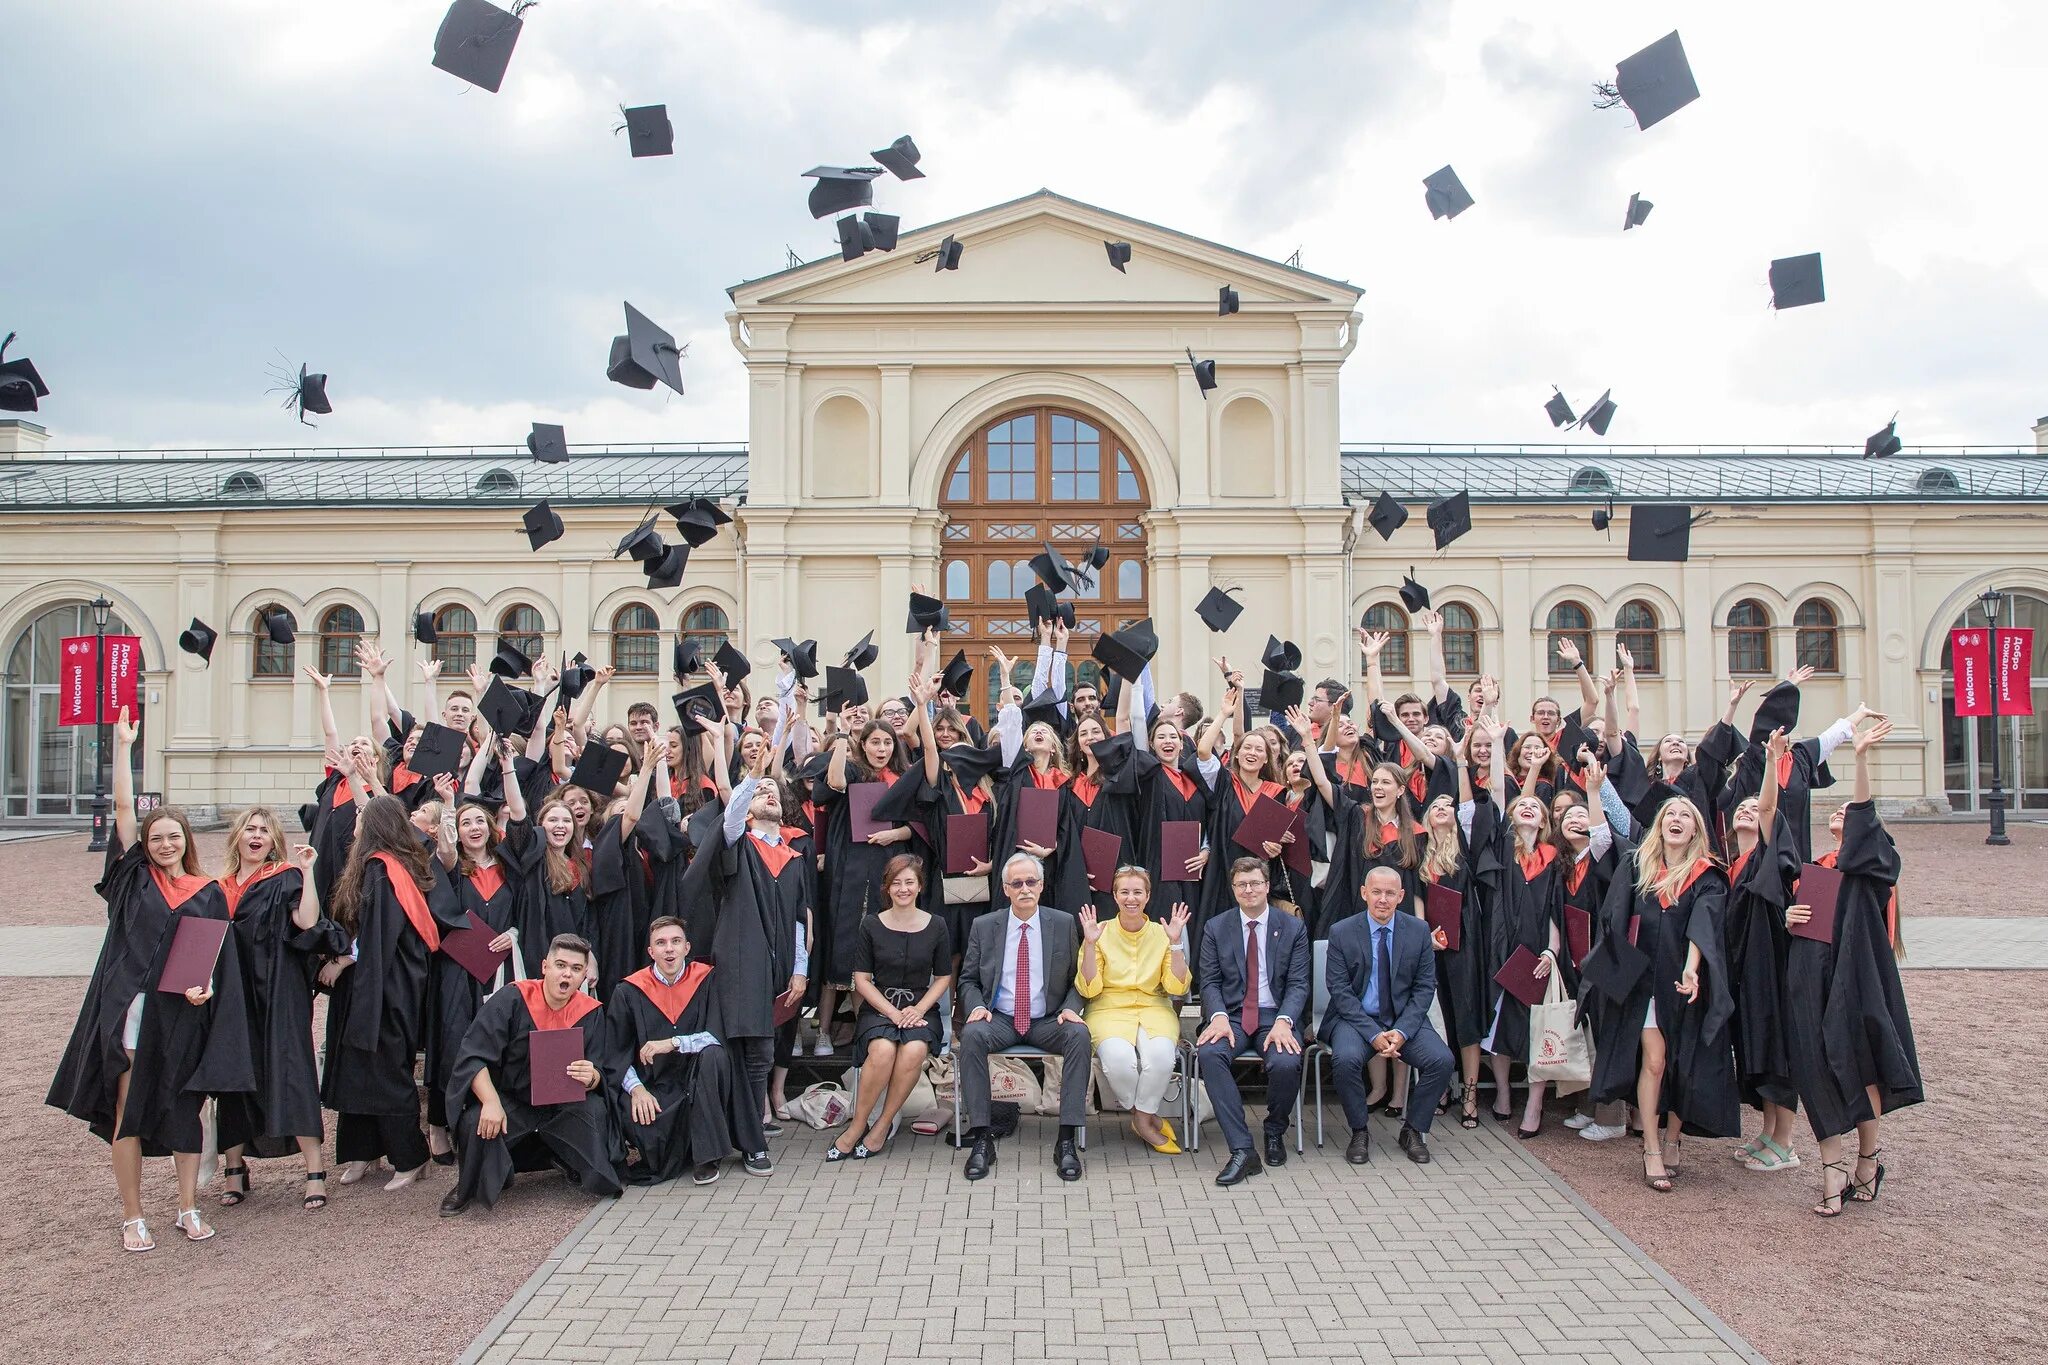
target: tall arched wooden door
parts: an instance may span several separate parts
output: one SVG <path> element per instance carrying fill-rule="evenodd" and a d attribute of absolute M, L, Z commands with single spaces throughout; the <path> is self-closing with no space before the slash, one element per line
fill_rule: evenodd
<path fill-rule="evenodd" d="M 994 713 L 996 689 L 985 647 L 995 643 L 1015 660 L 1016 685 L 1027 689 L 1036 653 L 1023 596 L 1035 580 L 1028 562 L 1048 540 L 1073 562 L 1098 543 L 1111 553 L 1092 590 L 1074 594 L 1077 620 L 1070 641 L 1069 689 L 1077 680 L 1099 681 L 1100 670 L 1091 653 L 1097 635 L 1149 616 L 1147 538 L 1141 517 L 1150 500 L 1125 442 L 1095 420 L 1057 407 L 1039 406 L 1005 413 L 980 429 L 958 452 L 943 484 L 939 507 L 949 516 L 943 531 L 940 587 L 953 629 L 946 642 L 945 658 L 964 646 L 976 670 L 971 709 L 985 721 Z"/>

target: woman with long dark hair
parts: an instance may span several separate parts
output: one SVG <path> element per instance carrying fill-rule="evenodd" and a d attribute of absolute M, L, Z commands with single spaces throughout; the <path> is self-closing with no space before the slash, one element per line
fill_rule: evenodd
<path fill-rule="evenodd" d="M 823 822 L 826 880 L 824 913 L 819 917 L 818 936 L 825 961 L 814 968 L 821 976 L 818 1036 L 813 1055 L 832 1056 L 832 1018 L 840 991 L 851 989 L 852 968 L 861 920 L 887 903 L 882 874 L 891 856 L 906 850 L 914 835 L 906 823 L 897 823 L 857 841 L 852 834 L 851 788 L 862 783 L 894 784 L 905 770 L 905 746 L 888 723 L 871 719 L 850 736 L 843 731 L 833 736 L 826 775 L 814 785 L 814 796 Z"/>

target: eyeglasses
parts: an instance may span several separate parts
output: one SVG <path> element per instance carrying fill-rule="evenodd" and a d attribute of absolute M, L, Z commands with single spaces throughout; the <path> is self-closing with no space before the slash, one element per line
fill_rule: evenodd
<path fill-rule="evenodd" d="M 1014 889 L 1020 889 L 1036 887 L 1042 884 L 1042 878 L 1032 877 L 1023 879 L 1006 879 L 1004 884 L 1008 887 Z"/>

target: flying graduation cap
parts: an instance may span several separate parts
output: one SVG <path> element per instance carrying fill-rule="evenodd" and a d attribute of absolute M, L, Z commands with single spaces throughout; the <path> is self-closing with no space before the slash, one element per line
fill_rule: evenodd
<path fill-rule="evenodd" d="M 1419 583 L 1413 576 L 1413 565 L 1409 570 L 1398 590 L 1398 594 L 1406 610 L 1411 613 L 1417 612 L 1429 607 L 1431 603 L 1430 595 L 1426 587 Z"/>
<path fill-rule="evenodd" d="M 1454 218 L 1475 203 L 1451 167 L 1447 165 L 1423 179 L 1426 189 L 1426 202 L 1433 219 Z"/>
<path fill-rule="evenodd" d="M 1071 630 L 1076 626 L 1075 608 L 1073 602 L 1060 600 L 1052 589 L 1042 583 L 1032 585 L 1025 594 L 1029 625 L 1034 629 L 1041 620 L 1062 624 Z"/>
<path fill-rule="evenodd" d="M 491 93 L 498 92 L 523 25 L 522 14 L 534 0 L 515 0 L 508 12 L 482 0 L 453 0 L 435 36 L 432 66 Z"/>
<path fill-rule="evenodd" d="M 1119 630 L 1098 636 L 1093 648 L 1093 657 L 1113 674 L 1130 682 L 1136 682 L 1147 665 L 1158 651 L 1159 643 L 1150 618 L 1147 617 Z"/>
<path fill-rule="evenodd" d="M 1685 54 L 1678 32 L 1674 31 L 1618 63 L 1613 83 L 1596 85 L 1596 107 L 1606 108 L 1625 103 L 1637 119 L 1639 130 L 1646 130 L 1698 98 L 1700 94 Z"/>
<path fill-rule="evenodd" d="M 1650 201 L 1641 199 L 1639 194 L 1633 192 L 1630 196 L 1624 222 L 1624 231 L 1643 225 L 1654 206 Z"/>
<path fill-rule="evenodd" d="M 679 361 L 683 352 L 676 344 L 672 335 L 655 324 L 627 301 L 624 306 L 627 328 L 626 333 L 613 339 L 606 376 L 613 382 L 643 390 L 652 389 L 658 383 L 664 383 L 679 395 L 684 393 Z"/>
<path fill-rule="evenodd" d="M 1110 265 L 1121 273 L 1127 273 L 1126 268 L 1132 258 L 1132 248 L 1130 243 L 1125 241 L 1105 241 L 1104 244 Z"/>
<path fill-rule="evenodd" d="M 1198 617 L 1211 632 L 1220 633 L 1228 631 L 1244 609 L 1243 604 L 1230 596 L 1226 590 L 1212 586 L 1197 605 L 1196 610 Z"/>
<path fill-rule="evenodd" d="M 925 173 L 918 169 L 921 154 L 911 136 L 906 134 L 895 139 L 888 147 L 870 153 L 873 160 L 900 180 L 923 178 Z"/>
<path fill-rule="evenodd" d="M 1187 348 L 1186 353 L 1199 389 L 1205 399 L 1208 392 L 1217 387 L 1216 362 L 1212 359 L 1197 360 L 1191 348 Z"/>
<path fill-rule="evenodd" d="M 679 532 L 691 548 L 698 548 L 715 538 L 718 527 L 731 523 L 732 518 L 712 498 L 696 497 L 681 503 L 667 506 L 663 509 L 675 520 Z"/>
<path fill-rule="evenodd" d="M 217 632 L 194 616 L 189 627 L 178 636 L 178 643 L 181 650 L 201 658 L 203 662 L 210 663 L 211 652 L 218 637 Z"/>
<path fill-rule="evenodd" d="M 1554 428 L 1575 424 L 1577 419 L 1570 406 L 1569 402 L 1557 387 L 1553 385 L 1553 396 L 1544 403 L 1544 411 L 1551 421 Z"/>
<path fill-rule="evenodd" d="M 282 609 L 265 613 L 262 619 L 267 638 L 273 643 L 279 645 L 292 645 L 295 641 L 294 622 L 289 612 Z"/>
<path fill-rule="evenodd" d="M 1405 506 L 1383 490 L 1376 498 L 1367 521 L 1384 541 L 1390 540 L 1394 532 L 1409 520 L 1409 514 Z"/>
<path fill-rule="evenodd" d="M 1229 286 L 1219 286 L 1219 316 L 1233 315 L 1240 312 L 1240 299 L 1237 291 Z"/>
<path fill-rule="evenodd" d="M 643 563 L 649 589 L 665 589 L 680 586 L 686 567 L 691 547 L 686 543 L 664 547 L 660 555 Z"/>
<path fill-rule="evenodd" d="M 935 261 L 935 271 L 957 271 L 964 252 L 964 244 L 949 233 L 933 254 Z"/>
<path fill-rule="evenodd" d="M 1781 309 L 1820 303 L 1825 300 L 1821 255 L 1817 252 L 1800 256 L 1775 259 L 1769 265 L 1769 282 L 1772 293 L 1772 308 Z"/>
<path fill-rule="evenodd" d="M 504 636 L 500 636 L 497 641 L 495 655 L 487 667 L 493 675 L 508 679 L 516 679 L 531 674 L 533 661 L 527 655 Z"/>
<path fill-rule="evenodd" d="M 899 234 L 900 218 L 896 215 L 882 214 L 871 211 L 859 216 L 848 214 L 836 222 L 842 260 L 853 261 L 872 250 L 894 251 Z"/>
<path fill-rule="evenodd" d="M 1689 533 L 1692 526 L 1705 519 L 1708 513 L 1693 514 L 1690 506 L 1682 504 L 1651 504 L 1634 506 L 1631 513 L 1627 559 L 1631 561 L 1666 562 L 1685 562 L 1689 555 Z"/>
<path fill-rule="evenodd" d="M 270 392 L 281 392 L 286 396 L 281 406 L 297 413 L 302 424 L 313 425 L 305 419 L 308 412 L 320 415 L 332 414 L 332 407 L 326 393 L 327 375 L 310 373 L 308 364 L 302 363 L 296 376 L 283 369 L 274 369 L 270 372 L 276 382 Z"/>
<path fill-rule="evenodd" d="M 1591 427 L 1598 435 L 1605 436 L 1618 406 L 1611 400 L 1611 389 L 1606 391 L 1574 423 L 1575 428 Z"/>
<path fill-rule="evenodd" d="M 1435 548 L 1440 551 L 1472 529 L 1468 492 L 1461 491 L 1453 496 L 1430 505 L 1426 514 L 1427 523 L 1434 533 Z"/>
<path fill-rule="evenodd" d="M 674 131 L 664 104 L 621 108 L 626 121 L 621 127 L 628 133 L 631 158 L 673 155 Z"/>
<path fill-rule="evenodd" d="M 1295 643 L 1271 635 L 1262 656 L 1263 673 L 1260 689 L 1260 705 L 1270 711 L 1283 711 L 1302 702 L 1306 691 L 1304 682 L 1296 672 L 1301 662 L 1301 651 Z"/>
<path fill-rule="evenodd" d="M 1058 593 L 1085 586 L 1092 581 L 1092 576 L 1083 569 L 1069 563 L 1049 541 L 1044 541 L 1041 553 L 1029 560 L 1029 566 L 1041 582 L 1054 593 Z"/>
<path fill-rule="evenodd" d="M 942 673 L 939 686 L 941 690 L 957 698 L 966 696 L 974 671 L 972 665 L 968 662 L 965 650 L 961 648 L 946 665 Z"/>
<path fill-rule="evenodd" d="M 433 612 L 425 610 L 417 610 L 413 616 L 412 634 L 416 643 L 430 646 L 438 643 L 438 633 Z"/>
<path fill-rule="evenodd" d="M 1592 526 L 1594 530 L 1608 534 L 1611 539 L 1611 532 L 1610 528 L 1614 517 L 1614 501 L 1610 496 L 1604 509 L 1595 509 L 1591 515 Z"/>
<path fill-rule="evenodd" d="M 873 198 L 872 181 L 884 173 L 879 166 L 843 167 L 819 165 L 801 174 L 805 177 L 817 179 L 808 196 L 808 207 L 815 220 L 871 205 Z"/>
<path fill-rule="evenodd" d="M 564 522 L 544 499 L 522 515 L 522 528 L 529 540 L 530 550 L 536 551 L 564 535 Z"/>
<path fill-rule="evenodd" d="M 613 559 L 627 554 L 638 563 L 658 559 L 666 550 L 666 546 L 656 530 L 656 518 L 650 515 L 624 536 L 615 547 Z"/>
<path fill-rule="evenodd" d="M 1883 458 L 1898 454 L 1902 447 L 1902 442 L 1896 433 L 1897 413 L 1893 417 L 1883 429 L 1867 438 L 1864 447 L 1864 458 Z"/>
<path fill-rule="evenodd" d="M 564 463 L 569 459 L 564 426 L 553 424 L 533 423 L 526 445 L 529 451 L 537 461 L 548 463 Z"/>
<path fill-rule="evenodd" d="M 34 412 L 38 410 L 37 400 L 48 396 L 50 392 L 30 360 L 24 357 L 9 362 L 4 359 L 6 349 L 16 338 L 17 333 L 9 332 L 0 342 L 0 411 L 19 412 Z"/>
<path fill-rule="evenodd" d="M 874 631 L 869 630 L 856 645 L 849 650 L 844 657 L 843 664 L 845 669 L 858 672 L 870 666 L 877 660 L 879 651 L 873 640 Z"/>
<path fill-rule="evenodd" d="M 792 639 L 779 637 L 771 641 L 790 662 L 795 676 L 801 680 L 808 680 L 818 675 L 819 670 L 816 661 L 817 642 L 813 640 L 796 641 Z"/>
<path fill-rule="evenodd" d="M 913 592 L 909 596 L 908 618 L 905 629 L 906 633 L 919 634 L 928 629 L 936 629 L 942 634 L 950 630 L 950 622 L 945 604 L 939 599 L 921 593 Z"/>

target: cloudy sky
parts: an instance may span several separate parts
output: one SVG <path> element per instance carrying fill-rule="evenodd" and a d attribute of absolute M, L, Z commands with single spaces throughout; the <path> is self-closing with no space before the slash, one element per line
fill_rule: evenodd
<path fill-rule="evenodd" d="M 573 442 L 744 439 L 744 376 L 722 320 L 726 286 L 832 250 L 831 225 L 810 220 L 798 171 L 915 134 L 929 179 L 885 186 L 886 205 L 915 226 L 1044 188 L 1348 279 L 1366 290 L 1364 337 L 1344 371 L 1344 440 L 1542 443 L 1553 435 L 1539 408 L 1554 382 L 1582 406 L 1610 386 L 1620 404 L 1612 441 L 1857 442 L 1897 410 L 1907 442 L 2019 445 L 2048 406 L 2047 6 L 1817 1 L 1765 3 L 1218 3 L 731 0 L 550 0 L 531 12 L 500 95 L 470 89 L 428 65 L 442 0 L 0 2 L 7 57 L 0 112 L 11 145 L 0 179 L 0 321 L 56 390 L 39 415 L 60 449 L 508 443 L 536 419 L 566 422 Z M 1618 59 L 1679 27 L 1704 97 L 1648 133 L 1589 99 Z M 620 389 L 602 377 L 625 297 L 690 341 L 686 398 Z M 329 371 L 336 413 L 304 429 L 264 391 L 281 358 Z M 1768 260 L 1818 250 L 1825 254 L 1827 303 L 1778 314 L 1768 308 Z M 634 161 L 612 131 L 619 104 L 666 102 L 679 133 L 677 156 Z M 1430 220 L 1419 180 L 1449 161 L 1479 202 L 1453 223 Z M 1631 191 L 1657 205 L 1643 230 L 1618 230 Z"/>

